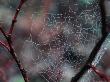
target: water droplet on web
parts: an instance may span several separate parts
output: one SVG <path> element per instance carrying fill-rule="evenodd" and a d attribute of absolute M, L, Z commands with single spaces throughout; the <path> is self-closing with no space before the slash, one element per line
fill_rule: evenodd
<path fill-rule="evenodd" d="M 64 8 L 68 7 L 67 9 L 63 9 L 61 13 L 61 11 L 57 12 L 57 10 L 53 10 L 48 13 L 45 13 L 48 15 L 42 21 L 44 25 L 41 25 L 44 27 L 42 31 L 40 32 L 39 37 L 36 38 L 36 42 L 33 41 L 32 31 L 35 30 L 33 29 L 31 24 L 30 33 L 29 37 L 24 41 L 24 42 L 21 53 L 21 58 L 20 58 L 26 70 L 28 70 L 29 74 L 36 75 L 38 75 L 44 78 L 48 82 L 60 82 L 64 81 L 69 82 L 74 75 L 78 72 L 87 59 L 90 54 L 96 43 L 97 38 L 100 38 L 100 26 L 102 25 L 99 25 L 101 21 L 99 20 L 100 18 L 99 11 L 96 12 L 98 3 L 96 3 L 95 7 L 90 9 L 87 9 L 89 5 L 93 6 L 95 4 L 91 4 L 87 2 L 83 2 L 86 3 L 86 9 L 85 6 L 82 6 L 85 8 L 79 7 L 83 5 L 81 5 L 76 1 L 72 2 L 74 1 L 71 0 L 71 4 L 66 3 L 64 3 L 69 1 L 67 1 L 61 0 L 61 3 L 60 3 L 56 1 L 57 3 L 61 4 L 62 8 Z M 36 26 L 37 22 L 34 21 L 38 19 L 36 14 L 40 12 L 40 13 L 42 13 L 40 10 L 39 12 L 33 11 L 32 16 L 31 14 L 32 23 L 35 23 Z M 43 41 L 47 41 L 47 44 L 43 44 L 42 40 Z M 40 18 L 43 15 L 41 14 L 39 15 Z M 57 28 L 58 31 L 58 32 L 55 29 L 54 31 L 52 30 Z M 73 8 L 75 7 L 76 9 L 74 10 Z M 50 28 L 52 32 L 48 32 L 50 31 Z M 50 38 L 51 35 L 55 35 L 51 37 Z M 29 4 L 29 6 L 31 5 L 33 4 Z M 56 7 L 55 7 L 56 9 L 58 8 Z M 58 30 L 59 29 L 60 27 L 60 30 Z M 98 27 L 98 31 L 97 29 Z"/>

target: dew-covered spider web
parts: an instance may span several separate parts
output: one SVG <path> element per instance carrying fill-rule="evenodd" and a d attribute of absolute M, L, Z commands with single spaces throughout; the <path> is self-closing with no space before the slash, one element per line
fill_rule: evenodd
<path fill-rule="evenodd" d="M 101 18 L 100 13 L 99 2 L 95 0 L 66 0 L 68 1 L 60 0 L 53 0 L 50 4 L 48 11 L 38 11 L 33 13 L 31 17 L 32 22 L 30 26 L 31 26 L 31 30 L 28 37 L 27 38 L 23 43 L 20 53 L 20 57 L 19 57 L 22 63 L 29 75 L 35 76 L 39 78 L 40 78 L 42 82 L 70 82 L 72 77 L 79 71 L 84 64 L 91 52 L 98 40 L 100 40 L 101 36 Z M 44 5 L 41 5 L 41 9 L 43 6 L 46 7 Z M 46 12 L 45 14 L 42 12 Z M 38 15 L 36 18 L 36 14 Z M 38 78 L 37 80 L 40 82 Z"/>
<path fill-rule="evenodd" d="M 15 50 L 18 55 L 17 55 L 23 66 L 27 72 L 30 78 L 35 80 L 29 81 L 32 82 L 70 82 L 72 77 L 80 70 L 85 63 L 88 58 L 88 57 L 98 41 L 100 40 L 101 36 L 101 30 L 102 26 L 101 21 L 101 16 L 99 4 L 99 0 L 30 0 L 32 1 L 28 0 L 27 1 L 23 6 L 22 10 L 20 12 L 16 26 L 15 35 L 17 37 L 14 42 L 14 44 Z M 13 13 L 15 7 L 18 2 L 17 0 L 13 1 L 9 0 L 8 0 L 7 4 L 10 4 L 9 8 Z M 15 1 L 16 4 L 12 5 Z M 10 23 L 9 21 L 8 24 Z"/>

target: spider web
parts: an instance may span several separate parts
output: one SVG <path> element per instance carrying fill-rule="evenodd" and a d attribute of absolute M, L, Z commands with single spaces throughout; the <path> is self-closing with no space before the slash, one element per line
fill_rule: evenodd
<path fill-rule="evenodd" d="M 49 45 L 43 44 L 38 38 L 38 42 L 34 41 L 33 39 L 32 30 L 29 37 L 25 40 L 21 49 L 20 57 L 19 58 L 25 68 L 29 75 L 30 74 L 35 76 L 39 76 L 44 79 L 45 79 L 46 82 L 70 82 L 72 77 L 75 75 L 84 64 L 95 45 L 98 40 L 100 39 L 101 35 L 101 18 L 100 13 L 99 2 L 97 1 L 93 1 L 93 2 L 90 0 L 86 1 L 86 0 L 83 2 L 83 6 L 80 1 L 82 0 L 75 1 L 69 0 L 66 2 L 63 0 L 60 1 L 56 1 L 56 3 L 59 3 L 62 9 L 63 8 L 66 10 L 60 9 L 64 12 L 58 13 L 52 9 L 43 20 L 44 24 L 43 26 L 44 28 L 53 29 L 58 28 L 59 24 L 61 29 L 60 29 L 62 33 L 59 33 L 51 39 L 48 44 Z M 33 23 L 32 21 L 31 29 L 34 30 L 33 28 L 34 22 L 35 24 L 34 17 L 32 17 Z M 45 33 L 45 29 L 44 31 L 43 29 L 41 33 Z M 46 41 L 48 41 L 48 40 L 44 38 L 43 40 Z M 44 37 L 42 36 L 38 35 L 41 37 Z M 63 19 L 63 21 L 60 20 Z"/>

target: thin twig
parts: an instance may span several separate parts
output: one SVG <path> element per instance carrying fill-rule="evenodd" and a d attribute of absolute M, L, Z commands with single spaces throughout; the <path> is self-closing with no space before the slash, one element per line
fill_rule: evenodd
<path fill-rule="evenodd" d="M 21 71 L 23 77 L 25 81 L 26 82 L 28 82 L 28 77 L 27 77 L 25 69 L 23 68 L 20 62 L 17 57 L 13 47 L 12 46 L 11 41 L 12 43 L 11 38 L 9 40 L 7 37 L 7 41 L 9 45 L 10 51 L 11 56 L 12 55 L 18 66 L 20 71 Z"/>
<path fill-rule="evenodd" d="M 21 8 L 25 1 L 26 0 L 20 0 L 20 2 L 17 8 L 14 16 L 12 20 L 11 26 L 9 31 L 9 35 L 11 35 L 13 31 L 15 23 L 17 22 L 17 18 Z"/>
<path fill-rule="evenodd" d="M 0 27 L 0 30 L 4 37 L 6 38 L 7 36 L 4 30 L 2 30 L 4 29 Z"/>
<path fill-rule="evenodd" d="M 14 48 L 12 47 L 12 40 L 11 40 L 12 38 L 11 37 L 12 37 L 12 32 L 13 32 L 14 26 L 17 19 L 17 17 L 22 6 L 26 0 L 20 0 L 20 2 L 17 8 L 11 24 L 12 23 L 10 29 L 9 29 L 9 33 L 7 35 L 4 30 L 0 27 L 0 30 L 1 32 L 2 33 L 7 41 L 8 44 L 8 47 L 7 46 L 6 44 L 4 44 L 3 42 L 0 42 L 0 44 L 1 44 L 10 50 L 9 51 L 15 61 L 17 64 L 18 65 L 19 69 L 23 77 L 25 82 L 28 82 L 28 78 L 27 78 L 26 72 L 24 69 L 21 65 L 20 61 L 18 59 L 14 50 Z M 9 48 L 8 47 L 9 47 Z"/>
<path fill-rule="evenodd" d="M 0 45 L 1 45 L 7 49 L 9 51 L 11 50 L 9 48 L 4 42 L 0 41 Z"/>
<path fill-rule="evenodd" d="M 7 43 L 8 43 L 8 47 L 7 46 L 7 45 L 0 41 L 0 42 L 4 47 L 6 47 L 9 51 L 12 56 L 17 64 L 21 72 L 23 77 L 25 81 L 25 82 L 28 82 L 28 79 L 26 74 L 26 72 L 24 69 L 21 65 L 20 61 L 17 59 L 17 56 L 16 56 L 15 52 L 12 46 L 12 41 L 11 41 L 11 38 L 6 35 L 6 33 L 3 31 L 3 29 L 1 28 L 0 32 L 1 31 L 1 33 L 4 35 L 6 40 L 7 40 Z M 9 48 L 8 48 L 9 47 Z"/>
<path fill-rule="evenodd" d="M 83 67 L 80 71 L 81 72 L 79 72 L 74 76 L 76 77 L 73 77 L 71 82 L 78 82 L 78 80 L 85 74 L 83 73 L 87 73 L 85 72 L 90 69 L 90 66 L 87 65 L 91 65 L 92 61 L 94 60 L 97 54 L 103 43 L 108 35 L 108 33 L 106 36 L 102 37 L 102 38 L 97 44 L 90 55 L 88 59 Z"/>
<path fill-rule="evenodd" d="M 103 72 L 95 67 L 96 66 L 90 65 L 89 65 L 92 70 L 101 78 L 104 80 L 107 80 L 105 81 L 110 82 L 110 78 Z"/>
<path fill-rule="evenodd" d="M 102 24 L 102 36 L 101 40 L 97 43 L 95 47 L 92 51 L 88 59 L 82 69 L 72 78 L 71 82 L 78 82 L 78 80 L 85 74 L 83 73 L 87 73 L 85 72 L 90 69 L 90 66 L 87 65 L 91 65 L 96 56 L 102 45 L 108 35 L 108 33 L 106 31 L 106 24 L 105 19 L 106 21 L 105 16 L 104 4 L 104 0 L 100 0 L 99 5 L 101 10 L 101 14 L 102 20 L 101 18 Z"/>

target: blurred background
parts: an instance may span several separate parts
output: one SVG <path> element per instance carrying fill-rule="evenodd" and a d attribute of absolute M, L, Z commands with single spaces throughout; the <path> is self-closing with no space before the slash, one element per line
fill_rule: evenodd
<path fill-rule="evenodd" d="M 23 6 L 21 10 L 17 19 L 17 23 L 15 25 L 13 36 L 13 46 L 17 55 L 18 58 L 25 69 L 29 78 L 30 82 L 70 82 L 72 77 L 76 75 L 75 74 L 79 72 L 79 71 L 85 63 L 96 44 L 101 38 L 102 36 L 102 18 L 100 5 L 100 0 L 27 0 Z M 0 46 L 0 82 L 24 82 L 23 78 L 18 68 L 16 63 L 7 50 Z M 5 31 L 7 32 L 11 24 L 11 22 L 15 12 L 20 0 L 0 0 L 0 24 Z M 109 41 L 110 43 L 110 36 L 108 36 L 97 56 L 93 63 L 95 65 L 109 75 L 110 65 L 109 60 L 110 52 L 109 45 L 110 47 Z M 79 82 L 106 82 L 99 78 L 93 71 L 89 70 L 80 80 Z M 103 28 L 108 32 L 110 32 L 109 25 L 110 27 L 110 7 L 109 9 L 110 4 L 110 0 L 105 0 L 103 3 L 105 8 L 106 18 L 106 22 L 107 26 Z M 0 40 L 4 41 L 5 43 L 5 40 L 1 33 L 0 34 Z"/>

